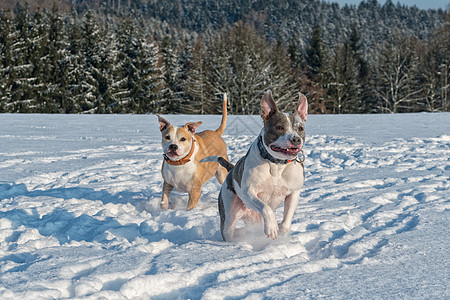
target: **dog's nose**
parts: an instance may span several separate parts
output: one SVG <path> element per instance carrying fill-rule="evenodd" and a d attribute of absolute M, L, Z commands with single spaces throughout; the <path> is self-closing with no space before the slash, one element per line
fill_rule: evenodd
<path fill-rule="evenodd" d="M 293 136 L 290 140 L 291 143 L 295 146 L 297 146 L 301 144 L 301 138 L 297 136 Z"/>
<path fill-rule="evenodd" d="M 169 150 L 174 151 L 176 151 L 178 148 L 179 147 L 175 144 L 171 144 L 170 146 L 169 144 Z"/>

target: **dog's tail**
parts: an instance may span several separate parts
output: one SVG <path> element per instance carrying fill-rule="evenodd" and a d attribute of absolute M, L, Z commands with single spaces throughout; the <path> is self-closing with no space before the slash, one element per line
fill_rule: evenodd
<path fill-rule="evenodd" d="M 227 117 L 227 93 L 224 93 L 223 100 L 223 106 L 222 119 L 221 124 L 217 130 L 216 128 L 216 132 L 220 134 L 221 135 L 223 135 L 224 132 L 226 127 Z"/>
<path fill-rule="evenodd" d="M 215 162 L 219 163 L 222 167 L 226 168 L 228 172 L 232 170 L 234 167 L 234 165 L 226 160 L 226 159 L 220 156 L 210 156 L 206 157 L 199 161 L 202 163 L 209 162 Z"/>

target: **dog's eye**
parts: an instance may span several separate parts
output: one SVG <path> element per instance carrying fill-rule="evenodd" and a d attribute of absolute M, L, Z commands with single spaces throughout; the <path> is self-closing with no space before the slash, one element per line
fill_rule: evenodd
<path fill-rule="evenodd" d="M 280 131 L 283 131 L 284 129 L 284 127 L 280 125 L 276 126 L 276 129 Z"/>
<path fill-rule="evenodd" d="M 303 126 L 299 126 L 298 129 L 298 131 L 303 131 L 304 130 Z"/>
<path fill-rule="evenodd" d="M 179 140 L 183 142 L 187 140 L 185 139 L 187 138 L 183 137 Z"/>
<path fill-rule="evenodd" d="M 170 140 L 170 136 L 168 135 L 166 136 L 165 137 L 166 140 Z"/>

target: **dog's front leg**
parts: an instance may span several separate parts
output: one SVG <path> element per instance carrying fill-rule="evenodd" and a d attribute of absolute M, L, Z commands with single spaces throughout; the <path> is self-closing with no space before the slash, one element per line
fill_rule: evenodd
<path fill-rule="evenodd" d="M 284 216 L 282 221 L 280 224 L 280 234 L 284 234 L 290 231 L 292 221 L 294 213 L 298 203 L 299 199 L 299 191 L 296 191 L 287 196 L 284 202 Z"/>
<path fill-rule="evenodd" d="M 262 215 L 264 222 L 264 232 L 268 238 L 277 239 L 279 229 L 273 209 L 262 200 L 263 194 L 258 194 L 250 187 L 245 193 L 248 197 L 245 203 L 249 208 L 258 212 Z"/>
<path fill-rule="evenodd" d="M 189 193 L 189 200 L 187 210 L 190 210 L 196 207 L 199 201 L 201 194 L 201 187 L 193 187 Z"/>
<path fill-rule="evenodd" d="M 162 209 L 167 210 L 168 208 L 168 201 L 171 194 L 174 188 L 173 186 L 164 181 L 163 186 L 162 194 L 162 198 L 160 206 Z"/>
<path fill-rule="evenodd" d="M 279 229 L 273 210 L 267 205 L 264 205 L 263 211 L 262 214 L 264 221 L 264 231 L 265 233 L 268 238 L 276 239 L 278 235 Z"/>

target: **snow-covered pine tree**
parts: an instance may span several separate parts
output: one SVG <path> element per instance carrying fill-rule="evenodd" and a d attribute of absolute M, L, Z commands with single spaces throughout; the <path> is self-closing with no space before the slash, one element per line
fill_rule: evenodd
<path fill-rule="evenodd" d="M 131 95 L 138 104 L 138 113 L 161 113 L 167 110 L 165 108 L 166 103 L 164 97 L 167 92 L 166 84 L 164 78 L 162 59 L 159 47 L 156 41 L 151 37 L 145 34 L 141 28 L 140 32 L 138 57 L 136 59 L 136 66 L 138 66 L 138 71 L 134 89 L 132 91 Z"/>
<path fill-rule="evenodd" d="M 426 111 L 434 112 L 437 111 L 450 111 L 450 101 L 449 97 L 450 83 L 450 11 L 446 16 L 448 22 L 436 31 L 433 35 L 423 57 L 423 61 L 420 69 L 422 70 L 421 77 L 423 83 L 424 95 L 423 104 Z"/>
<path fill-rule="evenodd" d="M 276 80 L 276 76 L 281 75 L 276 73 L 275 64 L 270 55 L 271 48 L 264 38 L 258 36 L 250 25 L 243 22 L 238 22 L 228 29 L 224 30 L 216 37 L 210 37 L 209 41 L 211 46 L 210 54 L 211 62 L 210 64 L 212 69 L 210 82 L 211 86 L 215 88 L 217 92 L 228 92 L 228 96 L 231 113 L 244 114 L 255 114 L 259 113 L 260 109 L 259 105 L 261 97 L 261 92 L 271 88 L 271 77 Z"/>
<path fill-rule="evenodd" d="M 97 22 L 92 12 L 88 11 L 81 21 L 74 17 L 70 35 L 70 43 L 69 47 L 70 51 L 69 63 L 68 80 L 69 88 L 71 92 L 71 103 L 68 108 L 68 112 L 94 113 L 96 105 L 100 96 L 98 79 L 102 73 L 100 67 L 100 33 Z"/>
<path fill-rule="evenodd" d="M 289 55 L 285 46 L 280 40 L 277 44 L 270 47 L 269 60 L 273 61 L 273 69 L 268 76 L 269 80 L 269 86 L 273 93 L 279 109 L 286 111 L 292 110 L 292 108 L 298 103 L 298 93 L 301 92 L 301 82 L 299 79 L 300 74 L 299 69 L 293 67 L 289 58 Z"/>
<path fill-rule="evenodd" d="M 13 112 L 14 110 L 13 106 L 10 101 L 12 97 L 12 92 L 13 78 L 12 74 L 13 70 L 13 59 L 12 48 L 14 41 L 14 36 L 15 32 L 13 28 L 13 22 L 12 17 L 10 13 L 2 13 L 0 16 L 0 112 Z"/>
<path fill-rule="evenodd" d="M 116 61 L 113 70 L 112 97 L 115 101 L 113 112 L 130 112 L 134 113 L 161 112 L 165 111 L 163 97 L 166 92 L 162 62 L 159 46 L 153 38 L 144 32 L 142 24 L 138 24 L 131 19 L 131 17 L 127 17 L 121 23 L 118 30 L 118 39 Z"/>
<path fill-rule="evenodd" d="M 112 21 L 108 17 L 105 21 L 104 26 L 99 28 L 100 34 L 98 60 L 100 73 L 97 77 L 99 96 L 97 99 L 95 106 L 95 112 L 100 114 L 113 112 L 113 107 L 115 100 L 112 94 L 114 77 L 113 70 L 117 55 L 117 37 L 114 31 Z"/>
<path fill-rule="evenodd" d="M 418 58 L 415 52 L 416 40 L 408 37 L 398 36 L 396 38 L 383 42 L 377 54 L 378 61 L 375 71 L 375 77 L 376 83 L 375 92 L 379 100 L 378 107 L 381 111 L 387 113 L 409 112 L 414 111 L 421 98 L 422 88 L 418 80 Z"/>
<path fill-rule="evenodd" d="M 126 112 L 127 108 L 130 104 L 131 100 L 130 93 L 130 88 L 132 85 L 132 77 L 134 70 L 135 72 L 131 59 L 137 56 L 135 48 L 136 43 L 134 39 L 134 27 L 131 18 L 125 18 L 118 25 L 116 33 L 116 38 L 117 42 L 113 57 L 114 57 L 114 62 L 111 69 L 112 79 L 110 92 L 112 103 L 111 102 L 112 113 L 121 113 Z"/>
<path fill-rule="evenodd" d="M 65 91 L 67 89 L 66 74 L 62 60 L 67 54 L 67 39 L 61 17 L 58 13 L 56 5 L 54 5 L 52 11 L 44 13 L 44 25 L 41 34 L 41 55 L 40 62 L 43 66 L 40 70 L 40 81 L 43 87 L 38 95 L 45 104 L 45 112 L 50 113 L 62 113 L 66 112 L 63 108 L 67 95 Z"/>
<path fill-rule="evenodd" d="M 166 92 L 163 96 L 164 100 L 164 112 L 181 112 L 181 104 L 183 103 L 184 95 L 183 74 L 185 63 L 183 57 L 182 49 L 188 47 L 182 42 L 175 42 L 174 38 L 168 35 L 164 36 L 160 44 L 163 61 L 164 71 L 164 80 L 167 86 Z"/>
<path fill-rule="evenodd" d="M 309 72 L 311 77 L 316 79 L 317 82 L 322 82 L 324 73 L 324 68 L 326 64 L 326 59 L 327 59 L 325 47 L 322 38 L 321 28 L 319 25 L 315 25 L 308 44 L 306 50 L 305 61 Z"/>
<path fill-rule="evenodd" d="M 328 52 L 322 38 L 322 30 L 319 25 L 315 25 L 305 48 L 305 56 L 303 68 L 305 70 L 305 74 L 308 80 L 308 87 L 309 95 L 312 100 L 310 105 L 314 111 L 332 111 L 333 104 L 329 100 L 326 88 L 326 79 L 328 75 L 327 73 L 329 64 Z"/>
<path fill-rule="evenodd" d="M 12 54 L 10 78 L 12 84 L 11 89 L 10 100 L 6 105 L 8 111 L 15 112 L 33 112 L 35 104 L 36 96 L 32 91 L 32 87 L 36 79 L 33 75 L 34 67 L 32 63 L 33 52 L 32 43 L 33 45 L 32 34 L 36 32 L 31 28 L 33 23 L 32 18 L 27 8 L 18 3 L 16 6 L 14 19 L 15 27 L 15 31 L 13 34 L 14 41 L 11 46 L 11 54 Z"/>
<path fill-rule="evenodd" d="M 192 58 L 186 76 L 185 93 L 189 98 L 184 106 L 184 110 L 188 113 L 194 113 L 201 114 L 212 113 L 211 108 L 211 101 L 213 97 L 213 92 L 210 88 L 208 80 L 208 65 L 206 60 L 207 52 L 203 41 L 200 37 L 192 48 Z"/>
<path fill-rule="evenodd" d="M 336 47 L 336 52 L 333 60 L 329 63 L 331 64 L 327 87 L 330 98 L 333 103 L 333 112 L 338 114 L 355 112 L 361 104 L 360 88 L 358 80 L 358 70 L 357 61 L 353 55 L 351 49 L 350 44 L 347 42 L 342 45 Z"/>
<path fill-rule="evenodd" d="M 327 82 L 328 93 L 333 104 L 333 112 L 338 114 L 345 113 L 359 113 L 367 111 L 367 107 L 364 99 L 366 82 L 368 78 L 368 70 L 366 62 L 361 51 L 360 40 L 356 27 L 353 27 L 349 37 L 345 43 L 337 46 L 333 57 L 330 58 L 329 69 L 327 72 Z"/>

